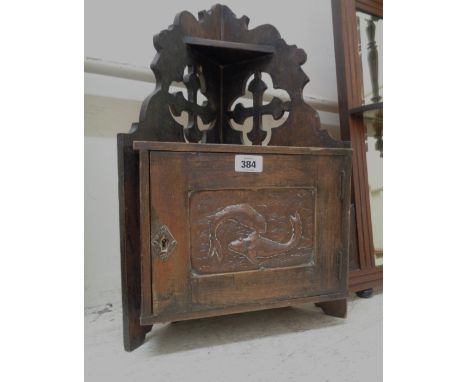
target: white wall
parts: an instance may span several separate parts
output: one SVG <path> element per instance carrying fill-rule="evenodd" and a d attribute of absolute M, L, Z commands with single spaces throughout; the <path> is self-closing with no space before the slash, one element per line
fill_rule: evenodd
<path fill-rule="evenodd" d="M 91 306 L 119 300 L 120 276 L 120 262 L 117 181 L 116 132 L 127 132 L 132 122 L 137 121 L 140 103 L 153 89 L 153 84 L 85 73 L 85 306 Z M 113 0 L 85 0 L 85 56 L 126 63 L 142 67 L 148 67 L 155 53 L 152 43 L 152 36 L 171 25 L 176 12 L 187 9 L 196 15 L 199 10 L 209 9 L 215 2 L 202 0 L 189 1 L 185 0 L 163 2 L 152 0 L 121 1 Z M 305 94 L 317 98 L 336 101 L 337 96 L 332 24 L 330 0 L 281 2 L 242 0 L 225 2 L 239 17 L 246 13 L 250 19 L 250 28 L 267 22 L 275 25 L 288 43 L 297 45 L 305 50 L 309 57 L 303 68 L 312 81 L 305 87 Z M 338 124 L 338 116 L 332 113 L 319 113 L 324 123 Z"/>
<path fill-rule="evenodd" d="M 175 0 L 171 1 L 139 0 L 128 1 L 114 0 L 85 0 L 85 56 L 132 64 L 143 67 L 148 67 L 155 53 L 152 43 L 152 36 L 172 24 L 175 14 L 186 9 L 196 16 L 200 10 L 210 9 L 215 2 L 211 0 Z M 306 94 L 316 95 L 325 99 L 336 100 L 337 98 L 333 35 L 330 0 L 297 0 L 289 2 L 258 0 L 228 0 L 223 2 L 239 17 L 245 14 L 250 18 L 250 28 L 267 23 L 275 25 L 287 43 L 297 45 L 305 50 L 308 55 L 308 59 L 303 68 L 311 79 L 305 90 Z"/>
<path fill-rule="evenodd" d="M 84 104 L 85 114 L 84 118 L 85 128 L 84 146 L 85 168 L 84 193 L 85 201 L 84 221 L 85 243 L 84 241 L 85 259 L 85 306 L 92 306 L 115 301 L 118 297 L 120 285 L 120 268 L 119 257 L 120 251 L 118 205 L 118 192 L 116 134 L 120 132 L 127 132 L 131 123 L 137 120 L 141 102 L 89 95 L 85 95 Z"/>

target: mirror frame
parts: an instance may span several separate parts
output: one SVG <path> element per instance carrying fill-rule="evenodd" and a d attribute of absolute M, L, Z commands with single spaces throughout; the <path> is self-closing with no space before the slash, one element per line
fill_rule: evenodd
<path fill-rule="evenodd" d="M 362 70 L 359 57 L 356 12 L 360 11 L 383 19 L 383 0 L 332 0 L 332 10 L 339 109 L 341 139 L 351 141 L 353 150 L 352 202 L 355 209 L 355 220 L 350 224 L 356 228 L 350 232 L 350 255 L 357 258 L 357 269 L 350 270 L 349 277 L 349 290 L 355 292 L 368 292 L 373 288 L 382 287 L 383 281 L 383 266 L 376 266 L 375 262 L 368 182 L 367 162 L 366 158 L 364 114 L 371 108 L 383 110 L 383 102 L 376 104 L 363 106 L 361 101 L 362 81 Z"/>

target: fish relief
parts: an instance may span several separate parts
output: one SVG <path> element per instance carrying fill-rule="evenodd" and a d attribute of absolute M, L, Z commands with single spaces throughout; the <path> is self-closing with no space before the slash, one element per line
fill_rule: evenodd
<path fill-rule="evenodd" d="M 291 224 L 291 235 L 289 240 L 283 243 L 272 240 L 264 236 L 267 230 L 267 223 L 266 218 L 248 204 L 237 204 L 228 206 L 212 215 L 208 216 L 210 229 L 209 236 L 210 245 L 209 252 L 210 257 L 222 261 L 224 256 L 221 243 L 217 235 L 219 228 L 228 221 L 234 221 L 252 231 L 245 237 L 241 237 L 228 243 L 227 247 L 230 251 L 243 256 L 253 264 L 258 265 L 260 261 L 289 251 L 297 247 L 302 237 L 302 225 L 300 216 L 297 212 L 289 217 Z"/>
<path fill-rule="evenodd" d="M 245 271 L 266 268 L 286 267 L 310 264 L 315 263 L 315 220 L 315 190 L 311 188 L 293 188 L 285 190 L 271 189 L 247 190 L 213 190 L 199 191 L 190 195 L 190 251 L 192 272 L 196 274 L 210 274 Z"/>

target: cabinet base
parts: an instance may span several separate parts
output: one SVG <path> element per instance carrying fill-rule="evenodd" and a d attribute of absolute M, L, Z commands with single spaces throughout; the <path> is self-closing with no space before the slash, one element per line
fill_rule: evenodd
<path fill-rule="evenodd" d="M 347 300 L 345 299 L 339 299 L 341 300 L 330 301 L 317 303 L 315 304 L 316 306 L 321 308 L 325 314 L 336 317 L 342 318 L 346 318 L 347 312 Z"/>

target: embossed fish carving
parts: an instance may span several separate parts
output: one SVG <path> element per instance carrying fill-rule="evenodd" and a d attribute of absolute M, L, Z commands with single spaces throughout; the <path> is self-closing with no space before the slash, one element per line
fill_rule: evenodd
<path fill-rule="evenodd" d="M 217 231 L 221 225 L 228 221 L 233 221 L 242 225 L 258 233 L 265 233 L 267 226 L 266 219 L 258 212 L 248 204 L 237 204 L 228 206 L 219 211 L 214 214 L 207 217 L 210 223 L 210 227 L 209 238 L 210 242 L 209 255 L 211 257 L 216 256 L 220 262 L 222 259 L 222 247 L 217 236 Z"/>
<path fill-rule="evenodd" d="M 245 238 L 242 238 L 235 240 L 228 244 L 229 250 L 244 256 L 251 262 L 256 265 L 258 264 L 260 258 L 269 258 L 293 249 L 297 247 L 302 237 L 302 225 L 300 215 L 296 212 L 294 216 L 290 216 L 292 231 L 290 239 L 285 243 L 280 243 L 264 237 L 260 235 L 260 232 L 254 231 Z"/>

